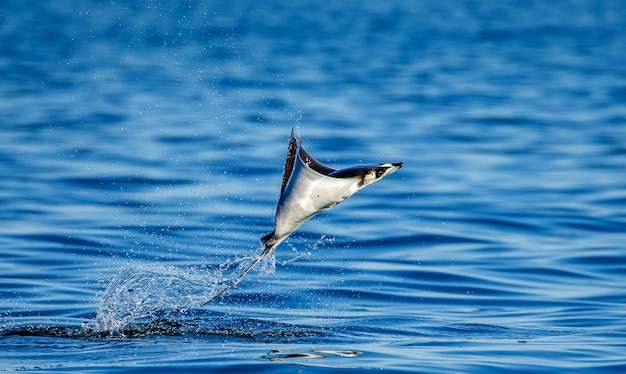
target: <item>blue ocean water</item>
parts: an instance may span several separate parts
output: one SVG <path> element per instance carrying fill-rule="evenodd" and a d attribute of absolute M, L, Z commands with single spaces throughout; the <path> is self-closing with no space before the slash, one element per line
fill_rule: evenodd
<path fill-rule="evenodd" d="M 0 334 L 0 371 L 81 372 L 357 372 L 364 371 L 444 373 L 459 372 L 623 372 L 626 368 L 626 98 L 626 5 L 617 1 L 440 1 L 434 2 L 226 1 L 80 1 L 28 2 L 11 0 L 0 3 Z M 308 152 L 331 166 L 404 161 L 402 170 L 310 221 L 229 293 L 203 308 L 201 304 L 262 249 L 258 238 L 271 232 L 289 134 L 294 126 L 301 132 Z"/>

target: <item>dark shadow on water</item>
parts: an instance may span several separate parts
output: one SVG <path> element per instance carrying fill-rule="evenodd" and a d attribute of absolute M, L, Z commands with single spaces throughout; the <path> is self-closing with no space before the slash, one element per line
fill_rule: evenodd
<path fill-rule="evenodd" d="M 169 318 L 159 318 L 143 322 L 139 321 L 128 324 L 122 331 L 99 331 L 89 324 L 64 326 L 56 325 L 26 325 L 13 327 L 0 332 L 0 337 L 37 337 L 83 339 L 97 339 L 144 338 L 153 336 L 172 337 L 182 336 L 209 337 L 225 337 L 246 339 L 254 342 L 277 343 L 288 343 L 295 339 L 300 342 L 309 338 L 318 338 L 328 334 L 329 330 L 318 327 L 276 322 L 244 317 L 233 317 L 227 314 L 215 313 L 210 313 L 203 317 L 182 315 Z M 175 314 L 169 311 L 170 315 Z"/>

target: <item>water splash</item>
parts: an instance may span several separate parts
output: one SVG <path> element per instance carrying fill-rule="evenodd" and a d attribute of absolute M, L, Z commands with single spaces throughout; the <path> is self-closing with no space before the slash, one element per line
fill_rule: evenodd
<path fill-rule="evenodd" d="M 247 266 L 255 257 L 250 255 L 242 258 L 236 259 L 234 263 L 229 261 L 214 268 L 204 267 L 188 267 L 184 268 L 154 264 L 123 269 L 111 279 L 102 296 L 102 300 L 98 309 L 95 322 L 95 330 L 115 334 L 125 330 L 134 321 L 144 322 L 151 319 L 174 318 L 200 308 L 207 300 L 211 298 L 243 268 Z M 262 263 L 261 271 L 263 275 L 275 272 L 275 257 L 271 256 Z"/>
<path fill-rule="evenodd" d="M 214 288 L 218 278 L 210 272 L 191 269 L 181 269 L 173 267 L 163 267 L 153 266 L 149 268 L 130 268 L 124 269 L 112 278 L 102 296 L 102 300 L 97 313 L 95 324 L 95 330 L 116 332 L 121 331 L 134 320 L 155 316 L 165 310 L 176 311 L 183 311 L 196 307 L 205 295 L 209 295 Z"/>
<path fill-rule="evenodd" d="M 121 334 L 134 324 L 150 324 L 151 322 L 165 319 L 175 321 L 184 315 L 192 314 L 219 292 L 249 265 L 263 248 L 259 246 L 257 253 L 227 261 L 216 267 L 201 266 L 191 267 L 164 266 L 156 263 L 132 267 L 123 269 L 111 279 L 102 296 L 95 320 L 94 333 Z M 299 252 L 293 244 L 288 246 L 295 252 L 294 256 L 279 263 L 284 266 L 303 257 L 309 257 L 314 250 L 331 240 L 322 235 L 314 244 L 307 244 L 304 252 Z M 262 259 L 255 271 L 264 276 L 274 273 L 276 269 L 276 255 L 274 251 Z"/>
<path fill-rule="evenodd" d="M 292 257 L 286 260 L 281 261 L 280 264 L 284 266 L 293 262 L 301 258 L 305 257 L 307 258 L 311 256 L 312 251 L 317 250 L 320 246 L 324 246 L 326 241 L 332 243 L 333 239 L 327 239 L 324 233 L 315 243 L 311 244 L 307 244 L 304 252 L 299 252 L 298 249 L 295 245 L 287 243 L 287 246 L 296 254 Z"/>

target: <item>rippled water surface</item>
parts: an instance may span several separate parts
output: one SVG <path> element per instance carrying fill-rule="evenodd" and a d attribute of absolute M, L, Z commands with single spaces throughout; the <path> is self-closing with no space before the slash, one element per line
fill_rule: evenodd
<path fill-rule="evenodd" d="M 0 6 L 0 301 L 0 371 L 89 372 L 314 372 L 374 370 L 388 372 L 624 372 L 626 359 L 626 7 L 619 1 L 485 2 L 476 1 L 300 2 L 126 2 L 95 1 L 3 2 Z M 362 163 L 405 162 L 400 171 L 305 224 L 231 291 L 206 306 L 200 306 L 261 251 L 260 237 L 271 232 L 289 134 L 294 126 L 302 133 L 305 149 L 329 166 L 344 167 Z"/>

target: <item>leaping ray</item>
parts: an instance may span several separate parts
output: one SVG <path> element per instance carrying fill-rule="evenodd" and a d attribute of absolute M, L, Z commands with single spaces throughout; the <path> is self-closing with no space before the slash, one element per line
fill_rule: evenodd
<path fill-rule="evenodd" d="M 204 306 L 239 283 L 246 274 L 285 239 L 316 214 L 329 209 L 351 196 L 366 186 L 378 181 L 393 173 L 403 166 L 403 162 L 387 163 L 376 165 L 365 165 L 336 170 L 322 164 L 306 152 L 292 130 L 289 143 L 282 183 L 281 192 L 276 211 L 274 231 L 260 239 L 266 246 L 261 254 L 233 281 L 201 306 Z"/>

